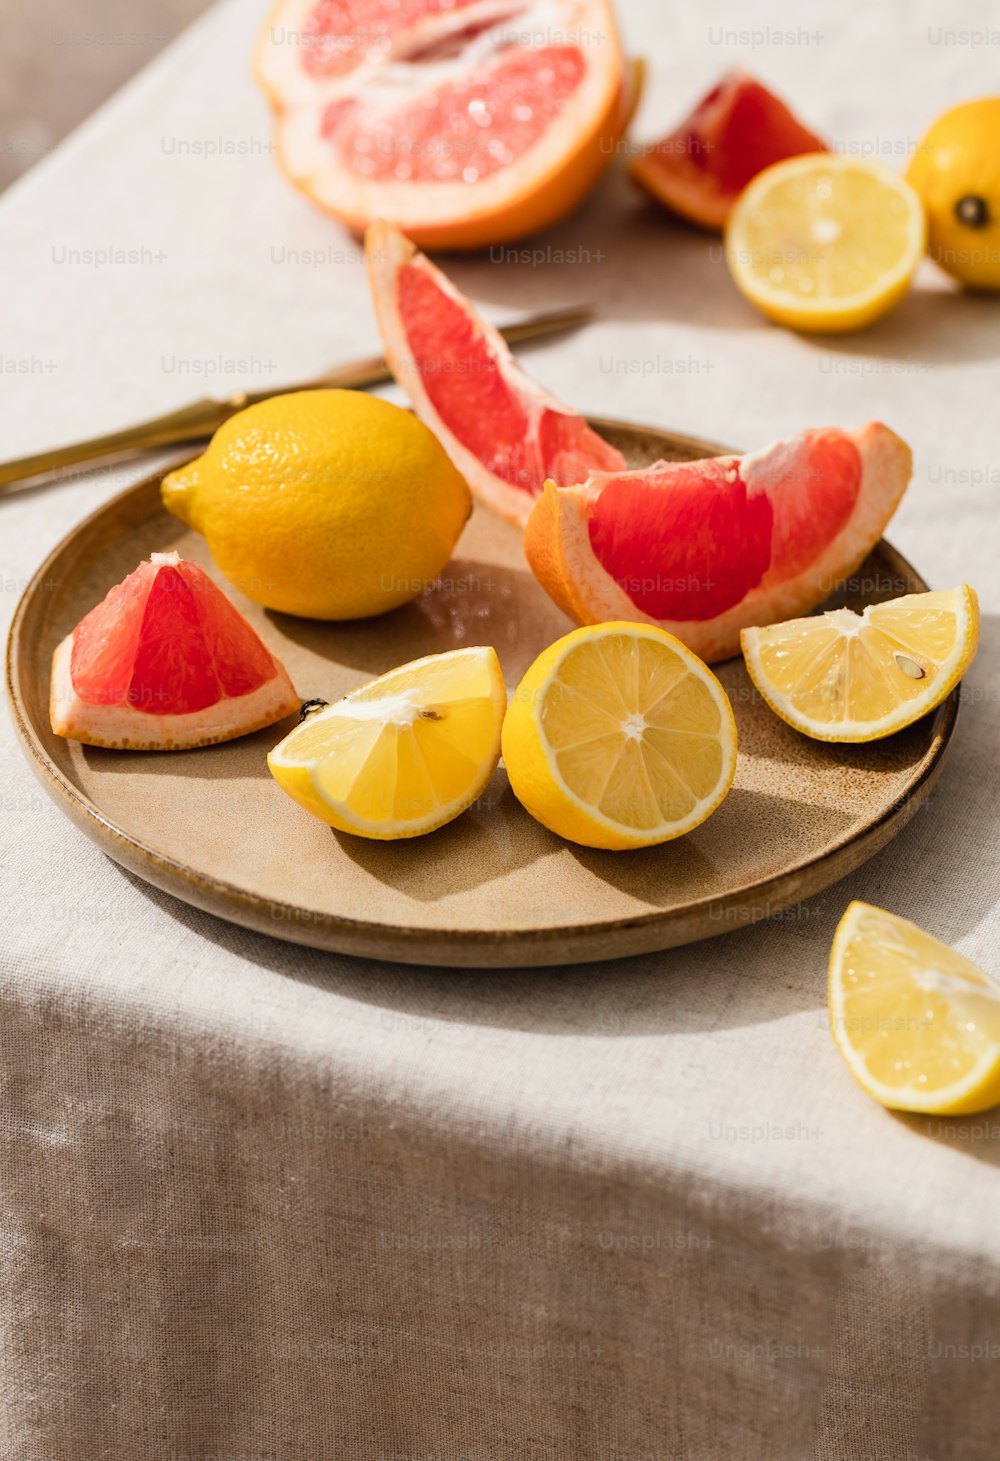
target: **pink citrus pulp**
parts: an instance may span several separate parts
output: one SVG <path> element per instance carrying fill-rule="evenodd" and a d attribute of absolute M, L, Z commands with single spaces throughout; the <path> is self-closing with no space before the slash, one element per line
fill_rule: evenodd
<path fill-rule="evenodd" d="M 851 434 L 835 428 L 808 431 L 753 453 L 691 462 L 667 462 L 630 472 L 593 473 L 581 484 L 564 487 L 548 481 L 526 525 L 524 547 L 531 569 L 555 602 L 580 624 L 625 620 L 653 623 L 673 634 L 709 663 L 738 653 L 740 630 L 804 614 L 828 597 L 859 565 L 879 539 L 911 476 L 911 454 L 905 443 L 883 424 L 874 422 Z"/>
<path fill-rule="evenodd" d="M 54 733 L 89 744 L 124 749 L 180 749 L 220 742 L 271 725 L 298 708 L 300 703 L 286 671 L 246 620 L 197 564 L 172 554 L 154 554 L 107 594 L 60 644 L 53 657 L 50 716 Z"/>

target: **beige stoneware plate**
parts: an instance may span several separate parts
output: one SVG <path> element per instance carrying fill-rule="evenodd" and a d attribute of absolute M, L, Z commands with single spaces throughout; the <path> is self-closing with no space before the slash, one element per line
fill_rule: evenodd
<path fill-rule="evenodd" d="M 501 767 L 475 809 L 430 836 L 380 844 L 340 834 L 312 819 L 283 794 L 268 774 L 264 757 L 295 720 L 224 745 L 178 753 L 123 753 L 81 746 L 53 736 L 46 713 L 52 650 L 82 616 L 150 552 L 176 549 L 210 571 L 286 665 L 302 698 L 335 698 L 403 661 L 464 644 L 493 644 L 512 687 L 539 651 L 571 627 L 529 574 L 516 530 L 477 507 L 440 584 L 415 603 L 377 619 L 337 625 L 301 620 L 263 610 L 236 594 L 215 570 L 204 541 L 161 509 L 158 474 L 125 491 L 77 527 L 39 568 L 19 603 L 8 646 L 9 693 L 15 723 L 35 772 L 62 809 L 116 861 L 169 893 L 232 922 L 297 943 L 407 963 L 473 966 L 527 966 L 598 960 L 675 946 L 723 932 L 778 912 L 841 878 L 884 845 L 919 807 L 936 777 L 955 725 L 958 692 L 934 713 L 890 739 L 863 747 L 812 742 L 781 723 L 758 697 L 739 659 L 716 667 L 734 705 L 740 738 L 735 786 L 717 814 L 687 837 L 654 849 L 614 854 L 569 846 L 536 824 L 514 799 Z M 927 588 L 913 568 L 883 541 L 837 600 L 854 606 Z M 595 421 L 633 464 L 720 454 L 727 448 L 652 429 Z"/>

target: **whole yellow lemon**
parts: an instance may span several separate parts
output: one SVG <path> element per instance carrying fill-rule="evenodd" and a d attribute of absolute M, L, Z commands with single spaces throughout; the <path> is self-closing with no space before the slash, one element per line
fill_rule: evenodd
<path fill-rule="evenodd" d="M 164 478 L 161 495 L 167 509 L 203 535 L 220 570 L 237 589 L 266 607 L 302 617 L 337 620 L 374 616 L 415 598 L 433 582 L 448 561 L 471 510 L 470 490 L 431 431 L 408 411 L 357 390 L 311 390 L 273 397 L 234 415 L 216 433 L 203 455 Z"/>
<path fill-rule="evenodd" d="M 1000 97 L 991 97 L 956 106 L 938 119 L 919 144 L 907 172 L 907 179 L 924 202 L 928 220 L 928 251 L 931 257 L 949 273 L 974 289 L 1000 291 Z"/>

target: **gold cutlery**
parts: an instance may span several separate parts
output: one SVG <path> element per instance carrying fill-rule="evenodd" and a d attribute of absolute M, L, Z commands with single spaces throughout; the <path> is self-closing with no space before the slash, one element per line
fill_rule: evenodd
<path fill-rule="evenodd" d="M 307 389 L 328 388 L 363 389 L 393 379 L 383 356 L 342 364 L 327 375 L 309 382 L 249 392 L 239 392 L 219 401 L 208 397 L 147 421 L 85 441 L 62 446 L 0 464 L 0 490 L 15 483 L 58 471 L 65 467 L 177 443 L 208 438 L 236 412 L 273 396 Z M 535 315 L 499 330 L 509 345 L 580 327 L 594 316 L 591 309 L 583 307 Z"/>

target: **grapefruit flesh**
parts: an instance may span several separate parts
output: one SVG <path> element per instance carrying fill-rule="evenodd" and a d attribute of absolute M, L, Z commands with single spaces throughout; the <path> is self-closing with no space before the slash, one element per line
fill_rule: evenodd
<path fill-rule="evenodd" d="M 626 466 L 621 454 L 589 427 L 585 421 L 530 380 L 518 366 L 499 333 L 483 321 L 442 273 L 393 226 L 376 222 L 368 231 L 366 246 L 373 297 L 388 363 L 422 419 L 435 433 L 476 496 L 500 514 L 523 527 L 547 477 L 562 486 L 580 482 L 594 471 L 619 472 Z"/>
<path fill-rule="evenodd" d="M 801 124 L 787 106 L 763 85 L 745 73 L 733 72 L 724 76 L 674 132 L 653 145 L 632 165 L 632 174 L 642 187 L 669 209 L 706 228 L 721 232 L 735 198 L 753 177 L 774 163 L 799 154 L 829 150 L 821 138 Z"/>
<path fill-rule="evenodd" d="M 621 619 L 658 624 L 710 663 L 738 652 L 740 629 L 802 615 L 823 601 L 861 562 L 881 536 L 910 479 L 911 455 L 905 443 L 880 422 L 850 434 L 835 428 L 809 431 L 751 454 L 680 463 L 662 463 L 633 472 L 591 475 L 585 483 L 564 488 L 548 481 L 525 530 L 525 553 L 535 574 L 557 604 L 581 625 Z"/>
<path fill-rule="evenodd" d="M 128 749 L 179 749 L 227 740 L 274 723 L 298 708 L 300 702 L 283 666 L 273 657 L 255 631 L 198 565 L 172 554 L 153 555 L 110 592 L 57 647 L 53 662 L 51 720 L 55 733 L 90 744 Z"/>
<path fill-rule="evenodd" d="M 456 0 L 399 0 L 280 0 L 259 37 L 255 69 L 276 113 L 279 162 L 297 186 L 359 233 L 374 218 L 392 219 L 422 245 L 473 249 L 515 238 L 558 220 L 581 200 L 613 156 L 635 98 L 635 76 L 622 59 L 609 0 Z"/>
<path fill-rule="evenodd" d="M 383 52 L 391 52 L 395 37 L 403 35 L 420 20 L 449 13 L 454 14 L 479 7 L 479 0 L 345 0 L 321 0 L 307 14 L 303 29 L 301 64 L 308 74 L 315 77 L 341 76 Z"/>

